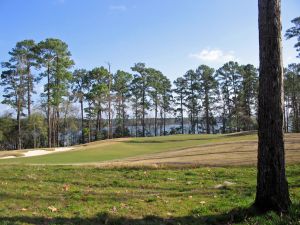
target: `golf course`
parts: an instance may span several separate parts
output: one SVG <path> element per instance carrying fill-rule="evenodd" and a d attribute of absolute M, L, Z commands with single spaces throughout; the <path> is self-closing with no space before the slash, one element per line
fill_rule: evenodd
<path fill-rule="evenodd" d="M 214 1 L 153 0 L 149 1 L 99 0 L 82 1 L 78 0 L 8 1 L 0 0 L 2 31 L 0 44 L 0 225 L 253 225 L 300 225 L 300 4 L 300 0 Z"/>
<path fill-rule="evenodd" d="M 233 224 L 299 224 L 300 218 L 300 134 L 286 134 L 285 140 L 287 171 L 291 198 L 293 205 L 288 214 L 281 216 L 273 212 L 262 215 L 257 214 L 251 206 L 255 199 L 256 177 L 257 137 L 256 132 L 242 132 L 242 133 L 211 135 L 180 135 L 142 138 L 124 138 L 100 141 L 82 145 L 75 146 L 66 151 L 56 152 L 52 149 L 43 149 L 51 153 L 39 156 L 21 157 L 29 150 L 1 152 L 1 157 L 18 156 L 14 158 L 0 159 L 1 167 L 1 189 L 0 224 Z"/>

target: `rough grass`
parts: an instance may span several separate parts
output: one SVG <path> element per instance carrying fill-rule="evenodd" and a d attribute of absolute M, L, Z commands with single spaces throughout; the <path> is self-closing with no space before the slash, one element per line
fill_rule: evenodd
<path fill-rule="evenodd" d="M 1 165 L 0 178 L 0 224 L 77 224 L 81 225 L 102 224 L 190 224 L 300 224 L 300 165 L 290 165 L 287 169 L 291 197 L 294 204 L 287 215 L 278 215 L 272 212 L 264 215 L 260 215 L 250 208 L 255 196 L 256 172 L 255 167 L 227 168 L 211 168 L 207 167 L 197 168 L 160 169 L 136 168 L 103 169 L 93 167 Z M 214 186 L 224 183 L 224 180 L 235 184 L 218 188 Z"/>

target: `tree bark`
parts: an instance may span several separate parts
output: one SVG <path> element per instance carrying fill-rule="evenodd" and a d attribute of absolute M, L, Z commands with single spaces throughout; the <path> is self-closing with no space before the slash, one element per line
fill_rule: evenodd
<path fill-rule="evenodd" d="M 156 96 L 155 105 L 155 118 L 154 122 L 155 136 L 157 136 L 157 118 L 158 104 L 158 100 Z"/>
<path fill-rule="evenodd" d="M 56 116 L 57 114 L 56 123 L 56 137 L 55 135 L 56 141 L 56 146 L 59 147 L 60 145 L 59 140 L 60 126 L 59 127 L 60 123 L 60 115 L 59 106 L 58 104 L 57 109 Z"/>
<path fill-rule="evenodd" d="M 48 127 L 47 131 L 48 139 L 48 147 L 51 148 L 51 126 L 50 109 L 50 65 L 48 65 L 47 72 L 47 122 Z"/>
<path fill-rule="evenodd" d="M 112 80 L 111 76 L 110 63 L 108 63 L 109 69 L 109 78 L 108 95 L 108 139 L 114 138 L 112 136 L 112 126 L 111 109 L 111 84 Z"/>
<path fill-rule="evenodd" d="M 181 91 L 180 99 L 180 103 L 181 117 L 181 131 L 183 135 L 184 133 L 184 125 L 183 110 L 183 94 Z"/>
<path fill-rule="evenodd" d="M 122 94 L 122 137 L 126 136 L 125 135 L 125 101 L 123 93 Z"/>
<path fill-rule="evenodd" d="M 209 92 L 207 85 L 205 88 L 205 109 L 206 125 L 206 133 L 209 134 L 210 134 L 210 125 L 209 110 L 209 98 L 208 93 L 209 95 L 208 91 Z"/>
<path fill-rule="evenodd" d="M 32 79 L 31 75 L 30 66 L 28 66 L 27 69 L 27 74 L 28 72 L 27 77 L 28 75 L 27 80 L 28 78 L 27 83 L 27 103 L 28 107 L 27 105 L 28 111 L 28 119 L 31 115 L 31 92 L 32 86 L 31 88 Z"/>
<path fill-rule="evenodd" d="M 17 149 L 20 150 L 22 146 L 21 137 L 21 104 L 20 95 L 18 96 L 17 107 L 17 116 L 18 130 L 17 145 Z"/>
<path fill-rule="evenodd" d="M 81 108 L 81 132 L 82 132 L 81 137 L 82 141 L 81 139 L 81 143 L 84 143 L 84 112 L 83 105 L 83 101 L 81 98 L 80 102 Z"/>
<path fill-rule="evenodd" d="M 142 97 L 142 136 L 145 137 L 145 83 L 143 80 L 143 84 Z"/>
<path fill-rule="evenodd" d="M 137 109 L 138 105 L 137 106 L 138 102 L 137 99 L 136 97 L 135 106 L 135 137 L 139 136 L 138 135 L 138 107 Z"/>
<path fill-rule="evenodd" d="M 259 54 L 260 64 L 259 87 L 259 99 L 258 120 L 259 128 L 258 133 L 259 141 L 258 145 L 257 186 L 255 205 L 258 209 L 265 211 L 272 210 L 283 212 L 287 210 L 290 204 L 288 185 L 285 173 L 285 163 L 283 133 L 283 73 L 281 45 L 281 21 L 280 0 L 258 0 L 259 14 Z"/>
<path fill-rule="evenodd" d="M 96 125 L 95 138 L 96 142 L 97 141 L 99 136 L 99 123 L 100 125 L 99 120 L 99 109 L 97 110 L 96 121 Z"/>

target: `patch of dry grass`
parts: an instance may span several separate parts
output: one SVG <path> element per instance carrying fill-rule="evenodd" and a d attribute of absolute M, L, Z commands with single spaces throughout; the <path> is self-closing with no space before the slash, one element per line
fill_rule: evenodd
<path fill-rule="evenodd" d="M 121 167 L 124 166 L 128 167 L 132 166 L 136 167 L 143 166 L 152 166 L 156 167 L 162 165 L 173 165 L 181 166 L 192 165 L 215 166 L 227 166 L 256 165 L 257 159 L 257 140 L 250 140 L 245 141 L 240 141 L 217 143 L 209 144 L 172 151 L 159 153 L 127 158 L 127 159 L 106 163 L 101 163 L 97 166 Z M 285 140 L 286 162 L 289 164 L 300 162 L 300 134 L 286 134 Z"/>

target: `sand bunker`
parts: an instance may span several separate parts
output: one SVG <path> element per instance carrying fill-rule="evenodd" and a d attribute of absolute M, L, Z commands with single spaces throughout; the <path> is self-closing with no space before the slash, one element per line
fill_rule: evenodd
<path fill-rule="evenodd" d="M 42 150 L 33 150 L 22 153 L 23 155 L 18 157 L 28 157 L 44 155 L 50 154 L 58 152 L 62 152 L 71 150 L 75 149 L 72 147 L 59 147 L 61 148 L 56 148 L 52 151 Z M 0 158 L 2 159 L 17 158 L 15 157 L 17 156 L 7 156 L 5 157 Z"/>

